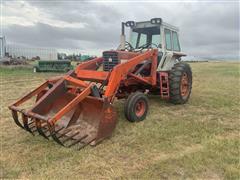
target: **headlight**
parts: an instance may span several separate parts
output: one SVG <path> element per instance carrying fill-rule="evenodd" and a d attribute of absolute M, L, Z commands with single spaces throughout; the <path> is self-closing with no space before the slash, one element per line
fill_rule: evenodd
<path fill-rule="evenodd" d="M 124 24 L 128 27 L 134 27 L 135 26 L 135 22 L 133 21 L 128 21 Z"/>
<path fill-rule="evenodd" d="M 160 18 L 153 18 L 150 20 L 151 24 L 161 24 L 162 23 L 162 19 Z"/>

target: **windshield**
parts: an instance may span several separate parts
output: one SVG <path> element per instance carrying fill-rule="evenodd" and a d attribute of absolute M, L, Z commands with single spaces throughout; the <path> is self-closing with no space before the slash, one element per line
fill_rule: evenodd
<path fill-rule="evenodd" d="M 137 49 L 142 46 L 149 45 L 148 47 L 153 47 L 157 48 L 161 44 L 160 27 L 150 27 L 146 28 L 133 28 L 130 35 L 130 43 L 133 47 L 133 48 Z"/>

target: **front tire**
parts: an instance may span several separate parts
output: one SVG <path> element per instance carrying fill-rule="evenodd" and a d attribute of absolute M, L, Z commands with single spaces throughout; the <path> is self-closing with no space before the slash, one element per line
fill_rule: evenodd
<path fill-rule="evenodd" d="M 135 92 L 130 95 L 125 103 L 124 110 L 126 119 L 131 122 L 137 122 L 141 121 L 145 119 L 148 111 L 148 100 L 147 96 L 143 93 L 139 92 Z"/>
<path fill-rule="evenodd" d="M 192 73 L 190 65 L 186 63 L 181 62 L 176 64 L 175 64 L 171 71 L 170 72 L 169 80 L 170 86 L 170 102 L 174 104 L 183 104 L 187 102 L 190 96 L 192 87 Z"/>

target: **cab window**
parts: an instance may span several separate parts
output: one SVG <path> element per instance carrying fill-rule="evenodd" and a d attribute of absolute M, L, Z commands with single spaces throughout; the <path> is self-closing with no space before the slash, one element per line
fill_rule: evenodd
<path fill-rule="evenodd" d="M 172 46 L 171 43 L 172 45 L 171 40 L 171 31 L 169 29 L 165 29 L 164 31 L 165 33 L 165 37 L 166 49 L 168 50 L 172 50 Z"/>
<path fill-rule="evenodd" d="M 178 37 L 177 33 L 173 31 L 172 33 L 173 39 L 173 50 L 176 51 L 180 51 L 180 49 Z"/>
<path fill-rule="evenodd" d="M 148 45 L 156 48 L 161 44 L 160 27 L 158 26 L 154 26 L 152 27 L 134 28 L 132 30 L 130 36 L 130 41 L 131 45 L 135 48 L 138 48 L 144 45 L 146 45 L 146 49 Z"/>
<path fill-rule="evenodd" d="M 140 34 L 140 38 L 138 46 L 139 47 L 143 45 L 147 44 L 147 35 L 142 33 Z"/>
<path fill-rule="evenodd" d="M 152 42 L 154 45 L 159 46 L 160 43 L 161 45 L 160 41 L 161 43 L 161 38 L 160 34 L 155 34 L 153 35 L 152 36 Z"/>
<path fill-rule="evenodd" d="M 138 33 L 136 32 L 131 32 L 130 44 L 135 48 L 136 48 L 137 41 L 138 37 Z"/>

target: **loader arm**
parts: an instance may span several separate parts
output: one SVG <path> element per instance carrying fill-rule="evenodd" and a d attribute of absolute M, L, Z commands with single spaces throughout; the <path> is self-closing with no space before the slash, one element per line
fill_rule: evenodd
<path fill-rule="evenodd" d="M 153 62 L 152 63 L 151 68 L 151 73 L 149 77 L 144 78 L 137 76 L 137 77 L 139 81 L 143 81 L 143 83 L 148 83 L 154 86 L 156 83 L 156 77 L 157 59 L 158 50 L 156 49 L 151 49 L 153 50 L 149 50 L 144 53 L 133 58 L 124 63 L 118 65 L 114 67 L 109 78 L 108 86 L 107 87 L 104 96 L 107 97 L 110 102 L 113 102 L 115 94 L 116 94 L 121 81 L 127 79 L 127 76 L 132 74 L 131 73 L 137 65 L 144 61 L 144 60 Z"/>

